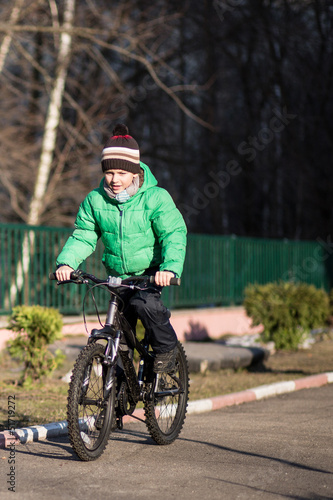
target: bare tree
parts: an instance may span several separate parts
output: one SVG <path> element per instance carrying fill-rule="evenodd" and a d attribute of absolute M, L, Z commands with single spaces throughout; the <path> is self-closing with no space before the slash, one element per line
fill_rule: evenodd
<path fill-rule="evenodd" d="M 57 130 L 59 126 L 63 96 L 66 80 L 68 68 L 70 61 L 72 37 L 71 32 L 73 25 L 75 9 L 75 0 L 65 0 L 64 5 L 64 21 L 60 35 L 59 48 L 57 59 L 56 73 L 50 98 L 45 126 L 40 158 L 34 190 L 27 219 L 28 225 L 38 225 L 40 218 L 40 213 L 44 206 L 44 199 L 53 160 L 53 154 L 56 143 Z"/>
<path fill-rule="evenodd" d="M 126 120 L 139 142 L 145 159 L 157 173 L 162 185 L 168 187 L 187 218 L 189 231 L 271 237 L 312 238 L 329 231 L 333 220 L 330 198 L 332 179 L 330 170 L 332 143 L 333 71 L 332 2 L 294 0 L 275 2 L 245 0 L 241 2 L 211 2 L 195 0 L 181 5 L 177 1 L 137 2 L 131 0 L 110 2 L 89 0 L 80 4 L 69 33 L 72 39 L 71 52 L 48 178 L 39 210 L 38 224 L 71 225 L 80 202 L 86 193 L 96 186 L 100 176 L 100 151 L 115 121 Z M 13 6 L 0 9 L 0 31 L 12 41 L 3 45 L 6 56 L 0 74 L 2 97 L 0 104 L 0 196 L 2 221 L 27 222 L 40 162 L 48 107 L 56 79 L 60 41 L 64 28 L 64 3 L 53 0 L 31 0 L 22 3 L 20 16 L 10 22 Z M 226 179 L 228 166 L 236 165 L 228 182 L 216 181 L 220 177 Z M 279 116 L 282 127 L 275 127 Z"/>
<path fill-rule="evenodd" d="M 0 29 L 5 33 L 3 43 L 3 70 L 1 76 L 1 85 L 4 90 L 5 100 L 0 110 L 0 119 L 4 132 L 0 145 L 2 172 L 0 198 L 7 207 L 8 220 L 22 220 L 29 225 L 60 223 L 72 223 L 74 215 L 85 193 L 97 184 L 100 169 L 98 165 L 102 146 L 119 111 L 115 106 L 117 98 L 123 99 L 124 108 L 130 107 L 136 75 L 145 73 L 152 80 L 152 85 L 159 88 L 171 98 L 182 111 L 203 126 L 211 126 L 192 112 L 178 96 L 178 90 L 164 83 L 159 75 L 160 69 L 167 66 L 163 49 L 159 50 L 159 38 L 163 32 L 172 30 L 172 24 L 180 15 L 148 6 L 146 12 L 132 8 L 136 2 L 113 2 L 111 8 L 108 2 L 102 2 L 97 6 L 91 1 L 75 13 L 75 0 L 66 0 L 61 6 L 52 1 L 35 1 L 16 5 L 10 16 L 10 23 L 0 23 Z M 10 293 L 12 303 L 24 284 L 24 277 L 29 270 L 35 244 L 34 233 L 28 230 L 23 239 Z M 20 19 L 18 6 L 23 10 Z M 19 172 L 13 165 L 20 165 Z"/>
<path fill-rule="evenodd" d="M 97 7 L 92 1 L 79 8 L 74 17 L 75 3 L 68 0 L 59 14 L 55 2 L 31 2 L 25 9 L 24 22 L 8 25 L 0 24 L 0 29 L 14 37 L 14 43 L 2 81 L 5 86 L 9 101 L 15 101 L 19 113 L 8 115 L 5 104 L 0 112 L 6 130 L 0 149 L 12 152 L 17 142 L 14 137 L 20 129 L 20 150 L 25 152 L 26 169 L 22 167 L 22 175 L 18 180 L 12 168 L 14 157 L 6 158 L 2 166 L 5 173 L 0 196 L 4 199 L 9 197 L 11 209 L 8 213 L 16 214 L 13 220 L 22 220 L 30 224 L 60 224 L 72 222 L 78 203 L 86 192 L 96 185 L 100 152 L 103 142 L 109 133 L 112 121 L 118 118 L 119 111 L 128 110 L 137 97 L 136 75 L 146 74 L 151 80 L 149 85 L 161 89 L 185 114 L 205 127 L 212 127 L 209 123 L 192 112 L 179 97 L 179 89 L 166 84 L 159 75 L 162 69 L 169 69 L 166 61 L 174 47 L 164 54 L 158 43 L 164 32 L 172 33 L 173 23 L 180 17 L 178 12 L 169 13 L 165 7 L 150 6 L 144 11 L 133 8 L 135 1 L 113 2 L 111 8 L 108 2 L 100 2 Z M 19 116 L 26 116 L 24 109 L 29 110 L 29 123 L 23 123 Z"/>

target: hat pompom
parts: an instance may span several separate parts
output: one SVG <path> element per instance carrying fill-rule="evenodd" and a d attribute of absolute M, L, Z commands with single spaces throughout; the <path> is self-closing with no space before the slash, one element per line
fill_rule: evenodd
<path fill-rule="evenodd" d="M 116 124 L 113 130 L 113 135 L 116 136 L 125 136 L 129 134 L 129 132 L 127 126 L 123 124 L 119 123 L 120 124 Z"/>

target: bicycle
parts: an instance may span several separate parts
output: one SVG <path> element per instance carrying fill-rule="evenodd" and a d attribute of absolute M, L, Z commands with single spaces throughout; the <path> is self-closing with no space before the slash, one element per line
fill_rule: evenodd
<path fill-rule="evenodd" d="M 71 272 L 71 279 L 57 284 L 75 283 L 88 285 L 88 294 L 94 288 L 100 286 L 106 289 L 111 294 L 105 322 L 101 329 L 92 329 L 86 345 L 80 352 L 74 366 L 68 391 L 67 406 L 68 433 L 71 445 L 80 459 L 84 461 L 90 461 L 99 458 L 105 450 L 110 434 L 117 429 L 123 429 L 123 416 L 129 415 L 145 423 L 152 439 L 159 445 L 169 445 L 179 436 L 186 417 L 189 388 L 189 378 L 187 358 L 184 348 L 178 340 L 177 346 L 176 367 L 175 372 L 155 374 L 153 370 L 154 354 L 150 349 L 147 331 L 140 342 L 122 313 L 122 300 L 118 292 L 125 287 L 134 290 L 150 287 L 154 280 L 154 276 L 136 276 L 124 279 L 112 277 L 102 280 L 81 270 Z M 143 404 L 145 420 L 133 415 L 135 409 L 140 400 Z M 133 355 L 134 350 L 138 351 L 140 360 L 136 370 Z M 180 280 L 172 277 L 171 284 L 180 285 Z M 51 273 L 48 278 L 56 279 L 55 274 Z M 84 324 L 86 323 L 83 303 Z"/>

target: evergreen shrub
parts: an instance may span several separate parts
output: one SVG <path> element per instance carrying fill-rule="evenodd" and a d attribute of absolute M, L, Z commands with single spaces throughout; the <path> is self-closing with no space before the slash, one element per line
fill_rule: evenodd
<path fill-rule="evenodd" d="M 305 283 L 283 282 L 276 282 L 263 285 L 249 285 L 245 290 L 244 307 L 254 326 L 262 324 L 264 328 L 261 338 L 265 342 L 274 341 L 276 349 L 296 350 L 309 334 L 311 330 L 326 325 L 329 315 L 329 297 L 325 291 Z"/>
<path fill-rule="evenodd" d="M 57 309 L 38 306 L 23 306 L 14 307 L 9 320 L 8 329 L 18 333 L 16 337 L 8 342 L 8 348 L 11 356 L 17 358 L 24 363 L 20 384 L 27 386 L 38 380 L 40 381 L 45 376 L 49 376 L 62 363 L 65 356 L 58 349 L 53 356 L 47 347 L 62 336 L 62 328 L 63 324 L 61 315 Z"/>
<path fill-rule="evenodd" d="M 329 293 L 329 311 L 330 323 L 332 326 L 333 322 L 333 288 L 332 288 Z"/>

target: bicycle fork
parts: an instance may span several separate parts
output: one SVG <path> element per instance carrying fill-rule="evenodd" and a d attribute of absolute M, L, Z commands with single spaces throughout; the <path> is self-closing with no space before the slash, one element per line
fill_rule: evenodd
<path fill-rule="evenodd" d="M 111 391 L 112 385 L 115 381 L 115 369 L 117 354 L 118 354 L 121 332 L 118 330 L 114 339 L 109 336 L 108 335 L 106 348 L 105 350 L 103 363 L 106 368 L 105 379 L 103 380 L 104 384 L 104 392 L 103 396 L 105 401 L 107 399 Z M 103 379 L 104 377 L 104 369 L 103 371 Z"/>

